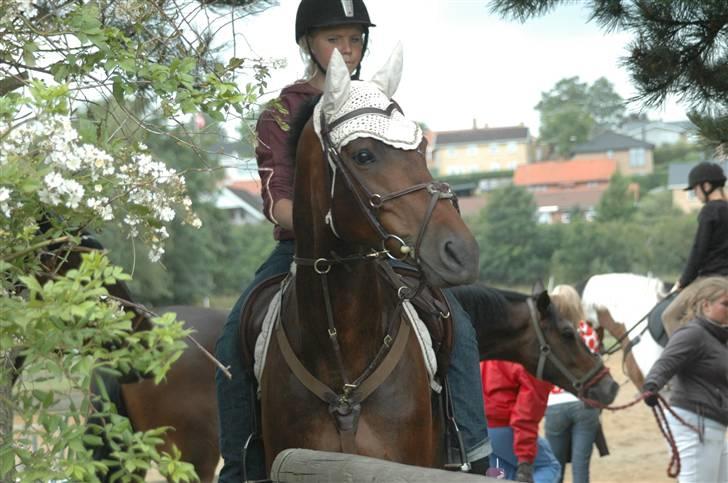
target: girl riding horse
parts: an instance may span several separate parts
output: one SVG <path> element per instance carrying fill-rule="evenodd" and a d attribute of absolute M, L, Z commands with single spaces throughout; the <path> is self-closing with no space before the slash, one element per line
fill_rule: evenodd
<path fill-rule="evenodd" d="M 225 365 L 229 365 L 233 376 L 231 380 L 218 371 L 216 378 L 220 423 L 220 442 L 224 465 L 220 478 L 221 482 L 240 480 L 243 448 L 253 431 L 252 422 L 255 416 L 254 382 L 241 366 L 237 336 L 240 313 L 252 287 L 274 275 L 288 272 L 293 256 L 293 161 L 288 151 L 286 127 L 305 99 L 321 93 L 331 54 L 335 48 L 341 52 L 350 73 L 357 77 L 368 40 L 369 28 L 373 26 L 363 0 L 344 2 L 337 0 L 302 0 L 297 11 L 295 37 L 305 57 L 309 60 L 306 79 L 284 88 L 277 104 L 283 109 L 269 108 L 262 114 L 257 127 L 259 141 L 256 153 L 260 173 L 266 217 L 275 225 L 274 234 L 278 244 L 268 259 L 258 270 L 250 288 L 243 293 L 232 310 L 216 348 L 216 355 Z M 472 325 L 455 300 L 449 298 L 455 326 L 455 336 L 449 380 L 453 389 L 454 409 L 474 471 L 484 472 L 489 451 L 479 378 L 477 345 Z M 246 452 L 247 476 L 257 478 L 265 477 L 260 441 L 252 440 Z"/>

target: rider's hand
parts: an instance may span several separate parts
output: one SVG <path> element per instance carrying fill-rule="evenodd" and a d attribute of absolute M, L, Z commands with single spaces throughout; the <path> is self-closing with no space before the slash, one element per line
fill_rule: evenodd
<path fill-rule="evenodd" d="M 518 465 L 516 475 L 516 481 L 518 482 L 533 483 L 533 464 L 528 462 L 519 462 Z"/>
<path fill-rule="evenodd" d="M 642 389 L 644 396 L 644 401 L 647 406 L 652 407 L 656 406 L 658 403 L 658 392 L 657 388 L 650 384 L 645 384 Z"/>
<path fill-rule="evenodd" d="M 673 293 L 678 291 L 682 288 L 680 284 L 680 282 L 679 280 L 675 282 L 675 283 L 670 291 L 670 293 Z"/>

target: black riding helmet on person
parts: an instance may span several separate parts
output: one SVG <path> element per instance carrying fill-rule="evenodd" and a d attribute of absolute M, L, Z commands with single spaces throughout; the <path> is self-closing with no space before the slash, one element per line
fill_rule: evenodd
<path fill-rule="evenodd" d="M 704 161 L 693 167 L 689 173 L 688 180 L 688 186 L 683 190 L 689 191 L 699 187 L 706 199 L 715 189 L 721 188 L 726 184 L 726 177 L 722 167 L 715 163 Z M 704 184 L 706 182 L 710 184 L 710 188 L 706 190 Z"/>
<path fill-rule="evenodd" d="M 305 45 L 307 52 L 312 53 L 308 35 L 318 28 L 334 27 L 345 25 L 360 25 L 362 29 L 363 40 L 362 49 L 362 58 L 367 49 L 369 27 L 376 26 L 371 22 L 364 0 L 302 0 L 297 11 L 295 29 L 295 42 L 302 47 Z M 312 60 L 324 74 L 326 70 L 315 56 L 311 54 Z M 361 62 L 352 75 L 352 79 L 358 79 L 361 67 Z M 305 44 L 300 44 L 303 39 Z"/>

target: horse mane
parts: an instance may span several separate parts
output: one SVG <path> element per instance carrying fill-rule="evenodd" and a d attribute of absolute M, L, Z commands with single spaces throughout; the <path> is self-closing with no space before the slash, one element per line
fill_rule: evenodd
<path fill-rule="evenodd" d="M 306 124 L 313 114 L 314 109 L 319 100 L 322 95 L 316 95 L 304 101 L 296 112 L 291 113 L 291 120 L 289 124 L 288 143 L 288 151 L 292 160 L 296 160 L 296 155 L 297 145 L 300 137 Z"/>
<path fill-rule="evenodd" d="M 524 303 L 528 297 L 522 293 L 489 287 L 481 283 L 472 284 L 454 287 L 450 290 L 473 320 L 487 320 L 491 323 L 497 325 L 506 325 L 509 320 L 508 307 L 514 303 Z"/>

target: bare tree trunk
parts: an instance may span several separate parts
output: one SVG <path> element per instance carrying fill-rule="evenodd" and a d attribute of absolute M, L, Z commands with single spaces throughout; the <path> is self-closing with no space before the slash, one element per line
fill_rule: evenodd
<path fill-rule="evenodd" d="M 14 350 L 0 353 L 0 447 L 12 444 L 13 432 L 13 407 L 11 398 L 13 374 L 14 370 L 14 362 L 17 351 Z M 0 474 L 0 483 L 13 483 L 15 480 L 14 470 L 4 476 Z"/>

